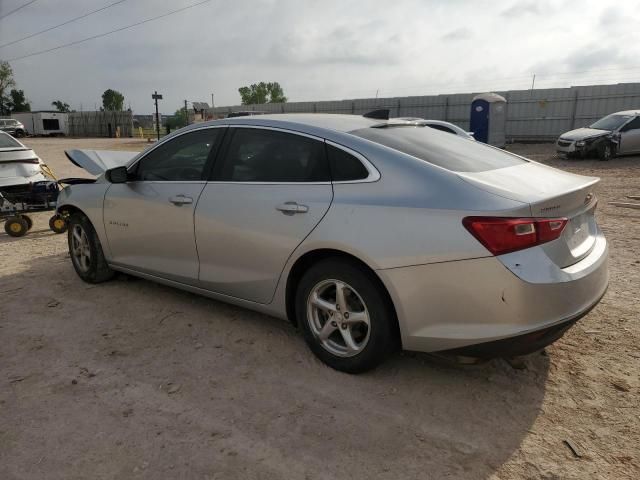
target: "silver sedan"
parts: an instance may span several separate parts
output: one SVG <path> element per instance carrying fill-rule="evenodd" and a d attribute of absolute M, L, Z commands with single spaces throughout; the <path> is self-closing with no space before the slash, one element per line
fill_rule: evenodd
<path fill-rule="evenodd" d="M 495 148 L 411 122 L 401 123 L 349 115 L 291 114 L 234 118 L 192 125 L 174 133 L 142 153 L 68 151 L 69 159 L 98 176 L 95 180 L 71 179 L 59 197 L 58 211 L 69 219 L 68 242 L 73 266 L 83 280 L 95 283 L 110 279 L 118 270 L 286 319 L 298 326 L 311 350 L 325 363 L 344 372 L 361 372 L 378 365 L 394 348 L 480 357 L 511 356 L 533 352 L 554 341 L 598 302 L 608 285 L 607 243 L 595 220 L 597 178 L 580 176 L 560 171 Z"/>

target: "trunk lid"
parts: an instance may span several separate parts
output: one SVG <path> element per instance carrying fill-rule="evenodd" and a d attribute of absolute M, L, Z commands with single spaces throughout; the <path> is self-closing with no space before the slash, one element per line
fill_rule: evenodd
<path fill-rule="evenodd" d="M 589 254 L 595 243 L 597 232 L 597 227 L 594 214 L 596 205 L 595 188 L 600 178 L 577 175 L 533 162 L 505 168 L 481 172 L 457 174 L 470 184 L 497 195 L 530 204 L 531 217 L 546 218 L 557 218 L 564 217 L 569 220 L 560 237 L 556 240 L 543 244 L 538 248 L 543 248 L 548 256 L 562 269 L 576 263 Z"/>

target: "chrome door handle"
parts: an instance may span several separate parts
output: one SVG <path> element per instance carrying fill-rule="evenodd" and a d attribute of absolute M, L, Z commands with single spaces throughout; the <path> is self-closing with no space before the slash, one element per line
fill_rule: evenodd
<path fill-rule="evenodd" d="M 175 205 L 192 204 L 193 202 L 193 198 L 182 195 L 176 195 L 178 196 L 173 196 L 169 198 L 169 201 Z"/>
<path fill-rule="evenodd" d="M 286 202 L 279 205 L 275 208 L 280 211 L 286 215 L 293 215 L 299 213 L 304 213 L 308 212 L 308 207 L 304 205 L 297 204 L 296 202 Z"/>

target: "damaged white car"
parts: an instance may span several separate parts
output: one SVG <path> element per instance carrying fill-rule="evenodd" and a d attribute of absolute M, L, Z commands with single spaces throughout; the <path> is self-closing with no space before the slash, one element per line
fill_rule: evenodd
<path fill-rule="evenodd" d="M 640 110 L 630 110 L 614 113 L 603 118 L 588 127 L 572 130 L 561 135 L 556 143 L 556 149 L 558 153 L 569 157 L 584 158 L 592 156 L 606 161 L 617 155 L 640 154 Z"/>

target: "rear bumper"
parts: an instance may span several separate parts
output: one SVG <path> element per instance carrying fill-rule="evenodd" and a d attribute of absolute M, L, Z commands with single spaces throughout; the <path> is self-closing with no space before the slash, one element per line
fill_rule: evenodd
<path fill-rule="evenodd" d="M 599 302 L 600 297 L 595 303 L 582 312 L 555 325 L 531 332 L 504 339 L 472 345 L 455 349 L 446 350 L 441 353 L 470 357 L 483 358 L 509 357 L 526 355 L 542 349 L 558 340 L 578 321 L 589 313 Z"/>
<path fill-rule="evenodd" d="M 606 290 L 608 283 L 608 249 L 604 237 L 599 237 L 599 247 L 578 263 L 567 268 L 553 270 L 550 262 L 545 269 L 550 274 L 546 280 L 540 277 L 545 270 L 538 257 L 534 259 L 538 264 L 535 278 L 526 280 L 508 268 L 497 257 L 492 257 L 399 268 L 377 271 L 390 293 L 396 309 L 404 349 L 428 352 L 455 350 L 476 345 L 486 344 L 483 350 L 509 345 L 512 352 L 533 351 L 559 338 L 567 328 L 597 304 Z M 506 348 L 489 356 L 505 355 Z M 519 264 L 523 269 L 528 270 L 526 264 Z"/>

